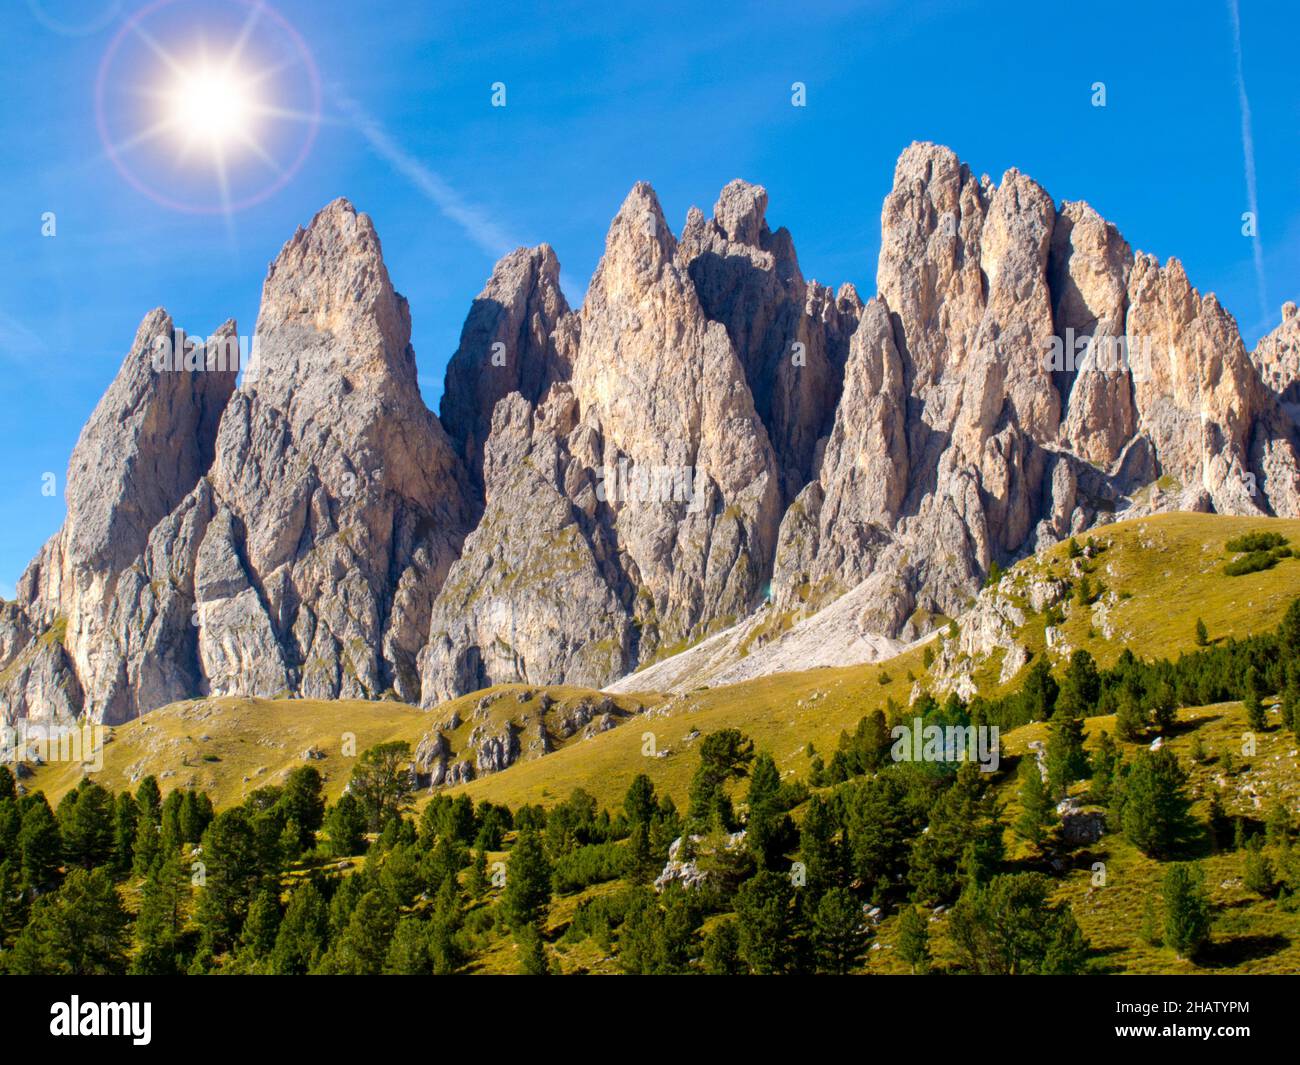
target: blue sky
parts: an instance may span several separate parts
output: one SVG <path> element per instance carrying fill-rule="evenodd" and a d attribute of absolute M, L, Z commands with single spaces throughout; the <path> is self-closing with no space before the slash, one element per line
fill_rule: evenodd
<path fill-rule="evenodd" d="M 1139 250 L 1181 258 L 1198 289 L 1215 292 L 1238 319 L 1249 344 L 1279 321 L 1281 302 L 1300 297 L 1300 114 L 1291 5 L 1242 0 L 1238 58 L 1230 3 L 879 3 L 441 4 L 391 0 L 281 0 L 273 6 L 298 32 L 320 75 L 323 120 L 303 164 L 273 196 L 227 217 L 165 208 L 128 182 L 106 153 L 96 123 L 96 75 L 122 22 L 148 5 L 134 0 L 7 0 L 0 44 L 0 135 L 8 161 L 0 175 L 0 410 L 6 448 L 0 468 L 0 595 L 8 596 L 26 563 L 63 519 L 63 475 L 79 430 L 116 371 L 143 314 L 161 304 L 191 333 L 206 333 L 231 315 L 251 334 L 265 267 L 295 228 L 340 194 L 374 217 L 395 284 L 410 299 L 424 399 L 434 410 L 464 316 L 499 252 L 547 240 L 558 250 L 569 301 L 579 303 L 613 214 L 635 180 L 650 180 L 677 229 L 692 203 L 708 210 L 725 182 L 739 176 L 768 187 L 770 223 L 791 229 L 806 276 L 873 293 L 880 210 L 899 151 L 917 138 L 948 144 L 979 174 L 1020 167 L 1060 199 L 1087 199 Z M 153 16 L 166 46 L 190 47 L 188 29 L 217 44 L 246 0 L 175 0 Z M 232 162 L 235 179 L 258 188 L 257 159 Z M 1258 206 L 1259 242 L 1240 233 L 1253 197 Z M 304 68 L 290 66 L 277 82 L 302 95 Z M 792 82 L 807 84 L 807 107 L 791 107 Z M 507 106 L 491 107 L 492 83 L 505 83 Z M 58 474 L 58 495 L 41 494 L 45 472 Z M 42 214 L 56 212 L 56 236 L 42 236 Z M 1106 84 L 1106 107 L 1092 106 L 1093 83 Z M 139 73 L 118 61 L 108 82 Z M 1251 152 L 1244 151 L 1243 101 L 1248 108 Z M 271 52 L 289 38 L 267 32 Z M 291 153 L 291 134 L 271 150 Z"/>

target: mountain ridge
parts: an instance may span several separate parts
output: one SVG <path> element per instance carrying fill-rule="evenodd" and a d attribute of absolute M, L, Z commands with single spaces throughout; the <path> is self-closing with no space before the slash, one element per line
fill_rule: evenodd
<path fill-rule="evenodd" d="M 978 181 L 950 149 L 918 142 L 902 152 L 884 208 L 876 296 L 804 280 L 789 232 L 768 228 L 766 191 L 739 180 L 725 186 L 710 218 L 693 208 L 677 237 L 649 185 L 637 183 L 616 214 L 582 307 L 568 307 L 552 248 L 520 249 L 503 258 L 470 310 L 436 418 L 418 396 L 407 303 L 392 286 L 372 222 L 345 200 L 332 201 L 289 241 L 267 272 L 253 360 L 242 384 L 205 370 L 155 371 L 145 359 L 157 337 L 175 333 L 164 311 L 152 312 L 73 452 L 67 521 L 28 568 L 0 619 L 0 709 L 6 720 L 82 716 L 115 724 L 177 699 L 200 695 L 401 700 L 426 706 L 497 683 L 606 685 L 767 611 L 738 655 L 833 606 L 824 637 L 888 648 L 919 638 L 965 607 L 991 569 L 1110 519 L 1171 510 L 1300 515 L 1300 443 L 1289 410 L 1300 374 L 1300 323 L 1290 302 L 1277 329 L 1247 353 L 1230 313 L 1192 288 L 1180 263 L 1133 253 L 1115 228 L 1081 202 L 1060 205 L 1020 171 Z M 174 436 L 189 442 L 178 469 L 145 477 Z M 1083 340 L 1080 363 L 1049 358 L 1064 336 Z M 1106 361 L 1136 339 L 1149 355 L 1142 365 Z M 143 401 L 139 431 L 123 442 L 112 434 Z M 108 450 L 121 460 L 99 468 L 89 457 Z"/>

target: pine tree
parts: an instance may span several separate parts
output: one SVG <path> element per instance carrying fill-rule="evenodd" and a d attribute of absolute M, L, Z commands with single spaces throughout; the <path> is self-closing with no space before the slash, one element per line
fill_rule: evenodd
<path fill-rule="evenodd" d="M 1167 869 L 1163 884 L 1163 897 L 1165 913 L 1165 941 L 1181 958 L 1193 958 L 1208 940 L 1210 923 L 1209 902 L 1204 889 L 1204 876 L 1199 866 L 1178 862 Z"/>
<path fill-rule="evenodd" d="M 1051 672 L 1045 656 L 1039 656 L 1030 668 L 1019 696 L 1023 708 L 1022 713 L 1024 721 L 1048 720 L 1054 710 L 1059 692 L 1059 687 Z"/>
<path fill-rule="evenodd" d="M 901 960 L 910 965 L 912 974 L 925 971 L 930 961 L 929 932 L 927 918 L 911 903 L 904 905 L 899 916 L 897 938 L 895 948 Z"/>
<path fill-rule="evenodd" d="M 1136 742 L 1141 739 L 1148 723 L 1145 712 L 1135 694 L 1126 687 L 1119 693 L 1115 725 L 1118 738 L 1127 742 Z"/>
<path fill-rule="evenodd" d="M 326 947 L 328 932 L 328 906 L 315 880 L 311 878 L 292 891 L 278 930 L 269 968 L 275 975 L 304 975 L 315 968 Z"/>
<path fill-rule="evenodd" d="M 108 791 L 96 783 L 84 779 L 77 789 L 68 794 L 73 797 L 64 822 L 60 825 L 65 861 L 89 869 L 108 862 L 113 858 L 114 842 L 114 816 L 113 799 Z"/>
<path fill-rule="evenodd" d="M 520 963 L 520 972 L 525 975 L 549 975 L 551 970 L 545 943 L 537 927 L 530 924 L 518 928 L 515 937 Z"/>
<path fill-rule="evenodd" d="M 1148 856 L 1164 860 L 1174 853 L 1188 833 L 1190 801 L 1186 793 L 1187 777 L 1170 747 L 1163 747 L 1158 750 L 1140 749 L 1124 779 L 1114 804 L 1124 835 Z"/>
<path fill-rule="evenodd" d="M 527 925 L 537 925 L 551 899 L 551 867 L 538 833 L 531 829 L 524 829 L 518 837 L 507 862 L 505 887 L 501 899 L 502 914 L 508 927 L 517 931 Z"/>
<path fill-rule="evenodd" d="M 1160 734 L 1167 737 L 1171 735 L 1176 723 L 1177 707 L 1177 699 L 1171 686 L 1166 682 L 1161 682 L 1157 687 L 1152 697 L 1150 708 L 1153 722 Z"/>
<path fill-rule="evenodd" d="M 134 857 L 134 846 L 137 829 L 138 807 L 134 798 L 128 790 L 117 794 L 114 806 L 114 843 L 113 866 L 115 873 L 123 877 L 131 871 Z"/>
<path fill-rule="evenodd" d="M 1068 707 L 1063 707 L 1053 714 L 1049 724 L 1049 736 L 1046 753 L 1046 764 L 1048 776 L 1048 791 L 1053 798 L 1064 796 L 1072 782 L 1085 776 L 1088 772 L 1088 760 L 1084 747 L 1084 724 L 1082 719 L 1070 712 Z"/>
<path fill-rule="evenodd" d="M 348 792 L 356 798 L 365 814 L 368 831 L 380 833 L 391 818 L 399 815 L 409 802 L 411 791 L 411 778 L 409 768 L 411 758 L 410 745 L 405 741 L 390 741 L 363 751 L 351 773 Z"/>
<path fill-rule="evenodd" d="M 768 870 L 762 870 L 745 882 L 736 894 L 735 907 L 739 925 L 739 953 L 751 972 L 757 975 L 789 973 L 795 961 L 794 926 L 792 908 L 792 887 L 788 876 Z"/>
<path fill-rule="evenodd" d="M 746 848 L 760 868 L 776 868 L 781 862 L 784 851 L 794 842 L 794 829 L 792 821 L 781 806 L 781 787 L 780 774 L 770 754 L 763 752 L 755 759 L 747 795 Z"/>
<path fill-rule="evenodd" d="M 27 893 L 23 890 L 22 879 L 17 858 L 10 858 L 0 862 L 0 959 L 27 923 L 29 909 Z M 0 963 L 0 972 L 4 964 Z"/>
<path fill-rule="evenodd" d="M 78 868 L 71 871 L 58 891 L 38 899 L 32 908 L 29 923 L 18 936 L 6 959 L 6 970 L 15 975 L 120 975 L 126 971 L 129 916 L 108 871 L 100 867 L 90 871 Z"/>
<path fill-rule="evenodd" d="M 1048 830 L 1055 820 L 1055 811 L 1043 780 L 1037 760 L 1031 753 L 1023 759 L 1019 772 L 1021 782 L 1019 795 L 1022 811 L 1014 826 L 1018 836 L 1037 847 L 1041 848 Z"/>
<path fill-rule="evenodd" d="M 862 904 L 847 888 L 834 887 L 826 891 L 817 904 L 812 916 L 812 940 L 819 972 L 845 976 L 860 963 L 866 952 L 870 933 L 865 925 Z"/>
<path fill-rule="evenodd" d="M 248 914 L 240 934 L 240 953 L 248 962 L 257 963 L 269 957 L 273 951 L 283 917 L 277 887 L 265 887 L 257 893 L 249 907 Z"/>
<path fill-rule="evenodd" d="M 185 920 L 186 907 L 190 896 L 190 882 L 181 857 L 177 852 L 160 862 L 145 880 L 142 888 L 140 910 L 135 923 L 136 951 L 130 966 L 130 973 L 137 975 L 173 975 L 184 971 L 183 960 L 179 956 L 180 939 Z"/>
<path fill-rule="evenodd" d="M 1095 661 L 1086 649 L 1078 649 L 1072 655 L 1060 686 L 1056 704 L 1056 712 L 1065 711 L 1070 717 L 1083 718 L 1093 712 L 1100 694 L 1101 680 Z"/>
<path fill-rule="evenodd" d="M 1090 797 L 1092 802 L 1102 805 L 1109 804 L 1114 785 L 1117 769 L 1121 760 L 1119 749 L 1108 732 L 1102 731 L 1097 747 L 1090 759 L 1091 776 Z"/>
<path fill-rule="evenodd" d="M 464 924 L 465 915 L 461 897 L 454 877 L 448 877 L 443 883 L 435 898 L 428 930 L 428 937 L 431 967 L 434 975 L 451 975 L 465 962 L 466 956 L 460 941 L 459 934 Z"/>
<path fill-rule="evenodd" d="M 357 799 L 346 791 L 330 809 L 323 826 L 329 838 L 330 853 L 337 857 L 353 856 L 365 852 L 366 815 Z"/>
<path fill-rule="evenodd" d="M 645 822 L 638 822 L 633 826 L 627 845 L 626 877 L 634 883 L 645 883 L 653 879 L 657 872 L 659 863 L 655 861 L 651 845 L 649 825 Z"/>
<path fill-rule="evenodd" d="M 731 780 L 745 777 L 753 757 L 753 742 L 735 729 L 727 729 L 706 735 L 700 744 L 700 763 L 693 777 L 690 789 L 690 803 L 687 819 L 690 830 L 699 833 L 706 833 L 713 830 L 731 831 L 736 827 L 731 801 L 725 787 Z"/>
<path fill-rule="evenodd" d="M 648 824 L 657 810 L 657 803 L 654 785 L 645 773 L 636 776 L 629 787 L 623 802 L 623 809 L 629 825 Z"/>
<path fill-rule="evenodd" d="M 1272 863 L 1256 839 L 1256 844 L 1248 848 L 1243 877 L 1244 887 L 1266 899 L 1272 897 L 1277 887 L 1276 874 Z"/>
<path fill-rule="evenodd" d="M 949 913 L 949 932 L 967 971 L 989 975 L 1037 974 L 1046 975 L 1068 975 L 1084 971 L 1088 949 L 1069 905 L 1048 902 L 1049 880 L 1040 873 L 997 875 L 984 885 L 971 886 Z"/>
<path fill-rule="evenodd" d="M 156 779 L 151 774 L 143 779 L 136 793 L 137 815 L 137 826 L 133 849 L 133 873 L 138 877 L 145 877 L 150 873 L 162 854 L 161 836 L 162 800 Z"/>
<path fill-rule="evenodd" d="M 396 913 L 380 891 L 370 890 L 360 898 L 337 942 L 331 950 L 328 962 L 330 971 L 340 975 L 377 975 L 381 973 L 389 951 L 396 924 Z"/>
<path fill-rule="evenodd" d="M 24 815 L 17 843 L 21 858 L 21 868 L 25 887 L 33 892 L 43 893 L 58 885 L 62 861 L 62 841 L 57 822 L 44 797 L 38 793 L 34 801 L 30 803 Z"/>
<path fill-rule="evenodd" d="M 314 846 L 316 834 L 324 824 L 325 802 L 323 791 L 323 782 L 319 771 L 311 765 L 295 768 L 286 779 L 283 792 L 277 806 L 283 812 L 287 823 L 293 823 L 297 832 L 297 853 L 300 854 Z"/>
<path fill-rule="evenodd" d="M 1195 642 L 1198 647 L 1206 647 L 1208 644 L 1208 631 L 1203 620 L 1198 617 L 1195 626 Z"/>
<path fill-rule="evenodd" d="M 165 857 L 179 851 L 184 843 L 181 821 L 181 814 L 184 803 L 184 792 L 178 789 L 169 793 L 163 803 L 160 833 L 160 842 L 162 853 Z"/>
<path fill-rule="evenodd" d="M 431 975 L 432 971 L 426 922 L 414 916 L 407 916 L 399 920 L 383 968 L 384 974 L 395 975 L 422 976 Z"/>
<path fill-rule="evenodd" d="M 738 923 L 734 917 L 726 917 L 714 923 L 704 937 L 701 965 L 703 972 L 708 975 L 730 976 L 743 974 L 745 967 L 739 956 L 739 936 Z"/>
<path fill-rule="evenodd" d="M 477 900 L 482 898 L 487 892 L 490 886 L 490 881 L 487 874 L 487 867 L 486 856 L 483 850 L 474 850 L 469 867 L 466 882 L 466 888 L 471 898 Z"/>
<path fill-rule="evenodd" d="M 1246 672 L 1246 695 L 1244 703 L 1248 726 L 1253 731 L 1263 731 L 1266 727 L 1266 718 L 1256 669 L 1252 665 Z"/>

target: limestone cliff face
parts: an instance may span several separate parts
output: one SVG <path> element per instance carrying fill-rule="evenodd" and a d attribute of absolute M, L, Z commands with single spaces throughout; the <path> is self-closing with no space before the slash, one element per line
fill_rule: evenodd
<path fill-rule="evenodd" d="M 1151 256 L 1134 256 L 1117 231 L 1084 203 L 1055 204 L 1040 186 L 1013 169 L 998 184 L 974 178 L 949 149 L 918 143 L 902 154 L 882 215 L 882 247 L 877 280 L 879 312 L 862 315 L 833 432 L 818 476 L 785 514 L 775 567 L 774 595 L 778 609 L 805 615 L 858 584 L 863 631 L 911 637 L 925 631 L 933 614 L 959 612 L 989 567 L 1113 516 L 1177 508 L 1292 515 L 1297 511 L 1295 431 L 1278 399 L 1260 382 L 1231 317 L 1212 296 L 1199 296 L 1175 259 L 1162 267 Z M 1286 365 L 1287 340 L 1263 341 L 1258 359 L 1274 367 Z M 861 452 L 875 461 L 843 462 L 843 440 L 875 440 Z M 886 316 L 892 327 L 892 344 L 859 336 Z M 906 412 L 904 430 L 881 421 L 879 405 Z M 891 346 L 901 360 L 902 388 L 888 372 Z M 864 401 L 854 384 L 867 379 L 872 399 Z"/>
<path fill-rule="evenodd" d="M 195 642 L 187 568 L 192 561 L 193 537 L 208 520 L 202 499 L 191 500 L 212 457 L 218 422 L 234 388 L 236 372 L 198 360 L 172 368 L 170 355 L 183 353 L 186 344 L 162 309 L 147 314 L 116 377 L 83 430 L 69 463 L 66 494 L 68 513 L 63 527 L 42 551 L 19 583 L 18 599 L 35 628 L 46 630 L 38 639 L 43 675 L 61 693 L 57 699 L 32 698 L 31 683 L 14 681 L 0 690 L 0 711 L 9 717 L 60 716 L 85 712 L 96 720 L 121 721 L 139 711 L 141 697 L 154 705 L 191 694 L 200 680 L 192 665 Z M 230 321 L 213 335 L 219 339 L 235 335 Z"/>
<path fill-rule="evenodd" d="M 852 286 L 843 286 L 838 296 L 823 285 L 803 280 L 790 234 L 783 228 L 772 234 L 766 223 L 767 193 L 762 187 L 735 180 L 723 189 L 710 220 L 696 209 L 689 214 L 679 247 L 705 316 L 724 325 L 743 368 L 758 413 L 773 445 L 786 504 L 811 478 L 819 444 L 829 433 L 841 389 L 849 342 L 862 306 Z"/>
<path fill-rule="evenodd" d="M 560 264 L 553 250 L 546 244 L 533 249 L 519 249 L 498 262 L 486 286 L 474 301 L 462 331 L 460 345 L 449 362 L 441 407 L 441 421 L 466 463 L 474 487 L 483 490 L 483 454 L 498 401 L 516 391 L 533 404 L 540 400 L 551 383 L 569 378 L 571 347 L 564 332 L 557 336 L 557 326 L 570 312 L 559 282 Z"/>
<path fill-rule="evenodd" d="M 214 693 L 272 694 L 283 689 L 316 698 L 376 698 L 390 691 L 405 700 L 419 699 L 417 656 L 425 642 L 433 598 L 457 554 L 468 524 L 464 471 L 442 427 L 420 400 L 407 302 L 393 290 L 370 219 L 342 199 L 329 205 L 284 247 L 264 285 L 254 356 L 246 380 L 222 419 L 210 476 L 219 515 L 200 550 L 200 654 Z"/>
<path fill-rule="evenodd" d="M 464 470 L 440 425 L 419 399 L 406 302 L 392 289 L 369 218 L 336 200 L 287 244 L 266 278 L 253 358 L 238 392 L 235 368 L 155 368 L 154 345 L 177 334 L 162 310 L 147 316 L 121 369 L 84 431 L 69 465 L 67 521 L 30 567 L 19 586 L 19 606 L 36 636 L 19 656 L 39 646 L 45 687 L 59 685 L 65 698 L 33 700 L 31 670 L 0 687 L 0 710 L 8 717 L 73 713 L 115 723 L 171 701 L 203 694 L 420 697 L 416 657 L 426 641 L 433 600 L 469 526 Z M 235 335 L 230 322 L 217 338 Z"/>
<path fill-rule="evenodd" d="M 1192 286 L 1181 265 L 1135 252 L 1087 203 L 1059 203 L 1022 172 L 978 178 L 948 148 L 917 143 L 902 152 L 885 205 L 874 298 L 804 279 L 789 232 L 768 226 L 766 190 L 738 180 L 722 189 L 710 217 L 693 208 L 676 236 L 649 185 L 636 184 L 616 214 L 582 308 L 572 311 L 560 288 L 560 262 L 547 244 L 506 255 L 473 303 L 447 373 L 439 420 L 419 398 L 407 303 L 392 287 L 370 219 L 339 199 L 287 243 L 266 278 L 253 359 L 238 390 L 233 371 L 193 366 L 157 371 L 150 351 L 179 336 L 164 311 L 152 312 L 78 443 L 69 470 L 67 520 L 22 577 L 17 602 L 0 605 L 0 714 L 122 720 L 172 700 L 206 693 L 437 701 L 494 683 L 606 685 L 637 670 L 689 687 L 696 661 L 713 681 L 885 653 L 964 609 L 991 567 L 1113 518 L 1178 508 L 1253 514 L 1300 515 L 1300 319 L 1287 303 L 1281 325 L 1248 354 L 1230 314 Z"/>

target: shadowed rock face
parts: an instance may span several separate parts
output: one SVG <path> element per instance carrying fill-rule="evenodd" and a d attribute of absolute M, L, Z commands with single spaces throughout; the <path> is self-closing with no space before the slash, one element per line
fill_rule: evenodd
<path fill-rule="evenodd" d="M 551 384 L 569 377 L 566 346 L 555 334 L 560 320 L 571 313 L 559 285 L 560 264 L 553 250 L 546 244 L 534 249 L 518 249 L 498 262 L 486 286 L 474 301 L 462 331 L 460 345 L 448 364 L 441 406 L 441 421 L 467 466 L 472 484 L 480 495 L 483 488 L 483 454 L 498 401 L 516 391 L 531 403 L 537 403 Z"/>
<path fill-rule="evenodd" d="M 816 648 L 821 616 L 827 639 L 871 650 L 926 632 L 932 615 L 959 613 L 990 567 L 1112 518 L 1172 508 L 1300 515 L 1295 411 L 1300 408 L 1300 320 L 1289 303 L 1280 326 L 1248 354 L 1229 313 L 1192 287 L 1179 263 L 1133 253 L 1118 231 L 1084 203 L 1061 203 L 1019 171 L 977 180 L 948 148 L 916 143 L 901 154 L 884 208 L 875 298 L 804 280 L 789 233 L 768 227 L 766 190 L 737 180 L 723 189 L 710 217 L 693 208 L 678 239 L 648 184 L 635 185 L 615 217 L 582 308 L 572 312 L 559 288 L 560 262 L 546 244 L 505 256 L 473 304 L 447 372 L 440 422 L 420 400 L 406 301 L 393 290 L 370 218 L 335 200 L 287 243 L 266 277 L 253 359 L 238 390 L 231 371 L 153 369 L 151 346 L 175 334 L 165 311 L 152 312 L 73 452 L 66 521 L 22 577 L 17 602 L 0 607 L 0 710 L 7 718 L 78 716 L 117 722 L 173 700 L 207 693 L 438 700 L 498 682 L 603 684 L 735 625 L 704 654 L 717 677 L 800 615 L 798 648 Z M 802 653 L 775 647 L 758 657 L 786 668 Z"/>

